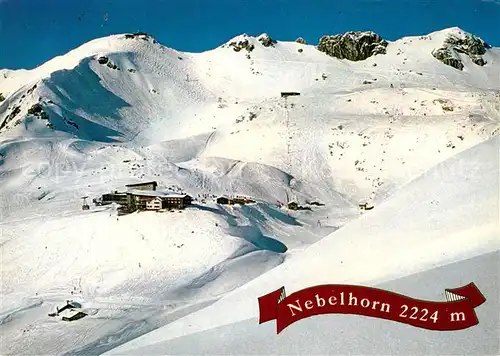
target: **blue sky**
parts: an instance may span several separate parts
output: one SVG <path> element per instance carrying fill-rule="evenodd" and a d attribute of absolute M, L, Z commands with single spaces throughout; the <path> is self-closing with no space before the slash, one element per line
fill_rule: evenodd
<path fill-rule="evenodd" d="M 322 34 L 334 34 L 351 30 L 373 30 L 389 41 L 408 35 L 420 35 L 444 28 L 458 26 L 481 37 L 492 46 L 500 46 L 500 33 L 498 26 L 500 15 L 500 0 L 272 0 L 0 0 L 0 68 L 18 69 L 35 67 L 55 56 L 63 54 L 89 40 L 111 34 L 140 31 L 151 33 L 162 44 L 183 51 L 198 52 L 216 47 L 238 34 L 245 33 L 256 35 L 265 32 L 278 40 L 294 40 L 300 36 L 315 45 Z"/>

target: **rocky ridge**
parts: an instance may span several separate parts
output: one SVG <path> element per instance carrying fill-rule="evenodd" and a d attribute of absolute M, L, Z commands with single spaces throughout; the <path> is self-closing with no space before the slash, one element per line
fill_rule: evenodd
<path fill-rule="evenodd" d="M 341 59 L 347 59 L 353 61 L 361 61 L 378 54 L 385 54 L 388 42 L 384 40 L 377 34 L 371 31 L 364 32 L 354 31 L 343 33 L 332 36 L 327 35 L 320 38 L 317 48 L 318 50 L 327 54 L 327 55 Z"/>
<path fill-rule="evenodd" d="M 474 64 L 481 66 L 486 65 L 487 61 L 482 56 L 486 53 L 486 49 L 491 48 L 485 41 L 469 33 L 461 32 L 458 34 L 450 34 L 445 40 L 442 47 L 433 50 L 431 54 L 437 59 L 443 63 L 459 70 L 463 70 L 464 66 L 459 54 L 467 55 Z"/>
<path fill-rule="evenodd" d="M 243 39 L 238 41 L 234 40 L 228 43 L 227 45 L 228 47 L 232 47 L 235 52 L 239 52 L 244 49 L 245 50 L 250 53 L 254 50 L 255 46 L 249 41 L 248 36 L 247 34 L 242 34 Z M 222 48 L 226 47 L 222 44 Z"/>
<path fill-rule="evenodd" d="M 258 37 L 258 41 L 265 47 L 274 47 L 274 43 L 275 44 L 278 42 L 274 40 L 267 34 L 265 33 Z"/>

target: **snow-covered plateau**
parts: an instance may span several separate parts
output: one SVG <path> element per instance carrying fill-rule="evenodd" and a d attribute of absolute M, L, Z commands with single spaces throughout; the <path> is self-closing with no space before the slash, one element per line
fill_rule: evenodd
<path fill-rule="evenodd" d="M 147 34 L 121 34 L 93 40 L 32 70 L 0 70 L 0 247 L 1 255 L 0 351 L 1 355 L 320 354 L 499 354 L 499 294 L 500 50 L 455 27 L 428 34 L 381 42 L 371 32 L 321 38 L 319 45 L 272 40 L 268 35 L 240 35 L 212 50 L 201 53 L 184 53 L 164 46 Z M 474 282 L 487 299 L 477 310 L 479 325 L 458 332 L 435 332 L 388 321 L 351 315 L 324 315 L 300 321 L 276 336 L 274 323 L 259 325 L 257 298 L 285 285 L 288 294 L 316 284 L 357 284 L 375 286 L 416 298 L 444 301 L 444 290 Z M 106 193 L 125 190 L 125 184 L 156 181 L 160 190 L 187 193 L 195 199 L 186 209 L 161 212 L 144 211 L 118 216 L 116 204 L 97 206 L 90 201 Z M 71 322 L 48 316 L 71 300 L 87 316 Z M 223 205 L 214 200 L 221 195 L 251 197 L 256 203 Z M 287 210 L 290 200 L 309 209 Z M 91 209 L 82 211 L 82 197 L 88 197 Z M 363 202 L 375 207 L 371 210 L 360 210 Z"/>

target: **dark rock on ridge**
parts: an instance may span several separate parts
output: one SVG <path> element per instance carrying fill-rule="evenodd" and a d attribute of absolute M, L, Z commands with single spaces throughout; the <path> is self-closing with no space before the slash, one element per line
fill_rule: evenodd
<path fill-rule="evenodd" d="M 442 47 L 433 50 L 431 53 L 434 57 L 443 63 L 459 70 L 463 70 L 464 65 L 458 54 L 463 54 L 469 57 L 475 65 L 483 66 L 487 63 L 482 56 L 486 53 L 486 49 L 491 48 L 487 43 L 478 37 L 466 32 L 460 32 L 457 34 L 450 34 L 445 40 Z"/>
<path fill-rule="evenodd" d="M 321 36 L 317 49 L 333 57 L 341 59 L 347 59 L 353 61 L 361 61 L 378 54 L 385 54 L 388 42 L 384 40 L 377 34 L 371 31 L 363 32 L 351 32 L 353 31 L 331 36 Z"/>

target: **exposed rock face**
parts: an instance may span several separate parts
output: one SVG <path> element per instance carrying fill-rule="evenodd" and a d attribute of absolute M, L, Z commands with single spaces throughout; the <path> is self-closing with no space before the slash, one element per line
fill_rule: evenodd
<path fill-rule="evenodd" d="M 317 49 L 333 57 L 341 59 L 347 59 L 353 61 L 357 61 L 364 60 L 372 56 L 379 54 L 385 54 L 388 42 L 382 39 L 380 36 L 373 32 L 369 31 L 370 32 L 347 32 L 343 34 L 339 34 L 334 36 L 321 36 Z"/>
<path fill-rule="evenodd" d="M 37 87 L 36 83 L 34 86 L 30 88 L 27 92 L 27 94 L 32 94 L 33 92 Z"/>
<path fill-rule="evenodd" d="M 39 115 L 43 110 L 42 105 L 38 103 L 37 103 L 33 105 L 28 109 L 28 114 L 31 115 Z"/>
<path fill-rule="evenodd" d="M 119 70 L 119 69 L 116 64 L 115 64 L 110 61 L 105 64 L 110 68 L 112 69 Z"/>
<path fill-rule="evenodd" d="M 452 34 L 448 36 L 444 42 L 442 47 L 435 49 L 431 53 L 434 57 L 443 63 L 459 70 L 463 70 L 464 66 L 458 54 L 460 53 L 468 56 L 476 65 L 483 66 L 487 63 L 482 57 L 486 52 L 486 49 L 491 47 L 481 39 L 469 33 L 461 33 L 457 34 Z"/>
<path fill-rule="evenodd" d="M 11 120 L 21 112 L 21 110 L 20 106 L 15 106 L 12 110 L 10 114 L 7 119 L 7 121 L 9 121 Z"/>
<path fill-rule="evenodd" d="M 108 59 L 109 61 L 108 57 L 104 56 L 102 56 L 98 58 L 98 63 L 100 64 L 104 64 L 108 63 Z"/>
<path fill-rule="evenodd" d="M 138 33 L 129 34 L 125 34 L 125 39 L 136 39 L 136 38 L 145 40 L 147 41 L 152 40 L 153 43 L 157 43 L 153 36 L 145 32 L 136 32 Z"/>
<path fill-rule="evenodd" d="M 486 42 L 479 38 L 469 33 L 465 33 L 463 39 L 455 35 L 451 35 L 445 40 L 445 44 L 453 47 L 456 51 L 470 55 L 484 55 L 487 48 L 492 48 Z"/>
<path fill-rule="evenodd" d="M 439 48 L 432 51 L 432 55 L 437 59 L 443 63 L 447 65 L 448 65 L 460 70 L 463 70 L 464 66 L 462 62 L 456 55 L 456 53 L 453 53 L 453 50 L 449 48 Z"/>
<path fill-rule="evenodd" d="M 228 44 L 229 47 L 233 47 L 234 52 L 238 52 L 242 50 L 243 49 L 247 50 L 249 52 L 253 51 L 254 47 L 255 48 L 253 44 L 246 38 L 245 39 L 238 41 L 239 42 L 233 41 Z M 245 35 L 244 35 L 245 37 L 247 36 Z"/>
<path fill-rule="evenodd" d="M 301 37 L 298 38 L 294 41 L 300 44 L 306 44 L 306 41 Z"/>
<path fill-rule="evenodd" d="M 126 34 L 125 37 L 127 39 L 133 39 L 138 37 L 144 39 L 151 38 L 152 36 L 145 32 L 138 32 L 136 33 L 130 34 Z"/>
<path fill-rule="evenodd" d="M 40 103 L 36 103 L 29 108 L 27 112 L 28 115 L 32 115 L 40 118 L 46 120 L 48 120 L 49 116 L 48 115 L 43 109 L 42 105 Z"/>
<path fill-rule="evenodd" d="M 119 70 L 120 70 L 117 65 L 111 62 L 108 57 L 104 56 L 102 56 L 97 59 L 97 60 L 99 64 L 104 65 L 108 65 L 106 66 L 112 69 Z"/>
<path fill-rule="evenodd" d="M 0 102 L 4 101 L 5 99 L 2 93 L 0 93 Z"/>
<path fill-rule="evenodd" d="M 473 57 L 472 59 L 473 63 L 478 64 L 476 65 L 482 66 L 486 65 L 487 61 L 485 60 L 481 57 Z"/>
<path fill-rule="evenodd" d="M 262 35 L 258 37 L 258 39 L 264 47 L 274 47 L 274 44 L 278 42 L 274 40 L 267 34 L 262 34 Z"/>
<path fill-rule="evenodd" d="M 0 130 L 18 115 L 21 111 L 21 110 L 20 106 L 15 106 L 10 113 L 3 122 L 0 122 Z"/>

